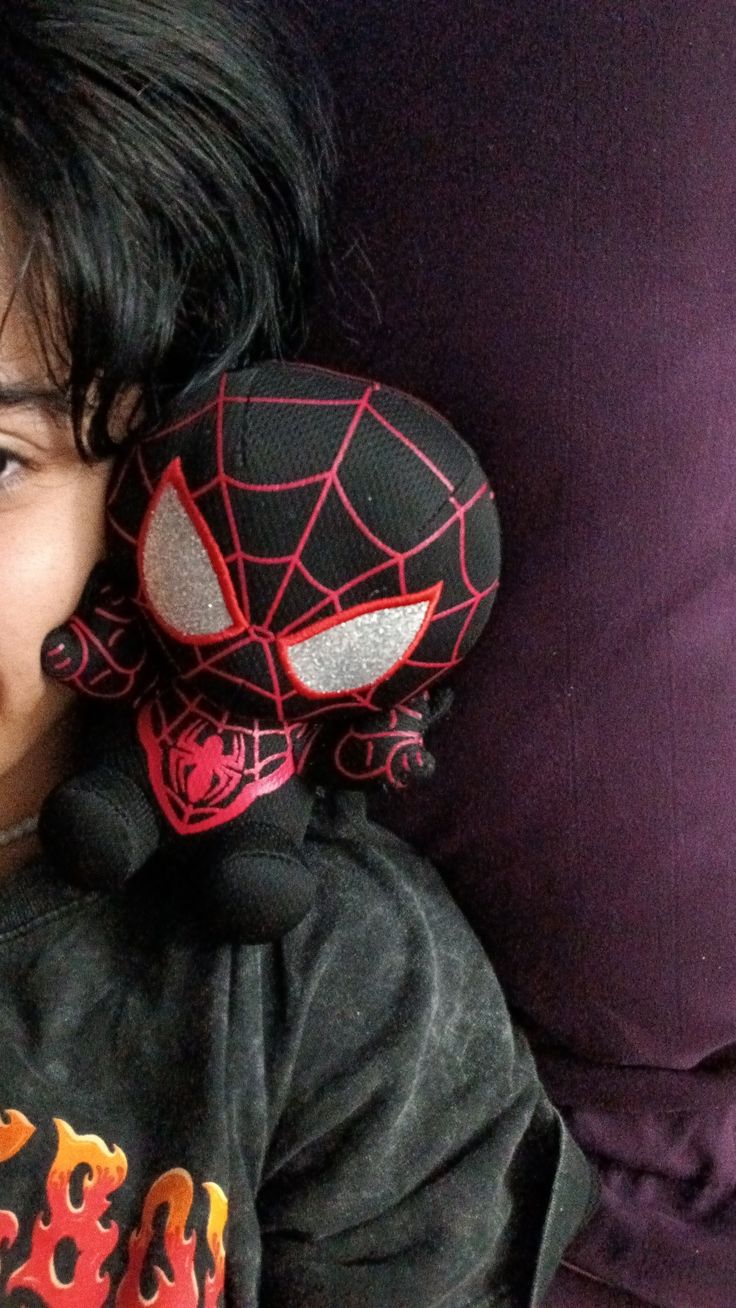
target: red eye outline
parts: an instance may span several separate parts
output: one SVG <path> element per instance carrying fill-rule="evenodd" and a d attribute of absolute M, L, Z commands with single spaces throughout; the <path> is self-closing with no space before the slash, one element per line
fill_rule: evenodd
<path fill-rule="evenodd" d="M 241 611 L 229 573 L 219 548 L 205 519 L 197 507 L 187 485 L 181 465 L 181 460 L 178 456 L 168 465 L 163 474 L 144 516 L 137 544 L 137 567 L 144 599 L 156 622 L 165 632 L 179 642 L 196 646 L 218 642 L 245 632 L 250 624 Z M 222 598 L 232 621 L 230 626 L 215 633 L 195 634 L 185 633 L 174 627 L 163 618 L 148 593 L 145 579 L 144 558 L 145 546 L 153 519 L 164 493 L 172 488 L 181 503 L 194 530 L 207 554 L 219 585 Z"/>
<path fill-rule="evenodd" d="M 330 699 L 354 692 L 358 693 L 375 688 L 384 682 L 406 663 L 422 639 L 433 617 L 443 589 L 443 582 L 441 581 L 420 592 L 396 597 L 365 602 L 341 613 L 329 616 L 290 636 L 279 636 L 276 641 L 281 663 L 295 688 L 307 698 L 314 700 Z M 417 634 L 399 658 L 376 679 L 358 686 L 351 686 L 340 690 L 316 691 L 301 681 L 292 666 L 289 656 L 290 649 L 325 631 L 345 624 L 365 614 L 414 605 L 423 602 L 428 602 L 427 611 Z"/>

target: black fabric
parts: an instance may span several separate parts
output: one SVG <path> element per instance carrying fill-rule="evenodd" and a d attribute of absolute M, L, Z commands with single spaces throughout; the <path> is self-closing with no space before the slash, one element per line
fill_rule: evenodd
<path fill-rule="evenodd" d="M 150 520 L 144 513 L 176 461 L 187 495 L 204 518 L 240 611 L 249 623 L 249 634 L 185 641 L 165 624 L 143 592 L 139 597 L 144 623 L 167 658 L 167 675 L 183 674 L 188 692 L 206 695 L 215 711 L 226 707 L 234 719 L 282 716 L 292 721 L 364 707 L 369 688 L 349 687 L 326 698 L 305 693 L 284 668 L 272 638 L 302 634 L 316 621 L 347 615 L 351 607 L 370 601 L 375 605 L 442 585 L 441 599 L 408 658 L 370 689 L 370 704 L 389 708 L 411 696 L 457 663 L 457 641 L 470 648 L 466 627 L 479 609 L 487 620 L 495 599 L 500 567 L 500 529 L 493 495 L 475 454 L 453 427 L 424 403 L 376 382 L 309 366 L 273 361 L 223 377 L 173 410 L 170 425 L 141 439 L 111 488 L 108 506 L 110 558 L 128 567 Z M 79 616 L 98 635 L 100 613 L 87 609 Z M 64 648 L 62 681 L 71 679 Z M 101 641 L 105 643 L 109 625 L 103 613 Z M 289 698 L 283 706 L 273 701 L 276 692 Z"/>
<path fill-rule="evenodd" d="M 319 877 L 318 908 L 277 944 L 241 948 L 208 944 L 196 928 L 197 886 L 190 884 L 190 915 L 172 912 L 173 878 L 168 866 L 133 881 L 117 896 L 90 895 L 61 884 L 44 865 L 28 866 L 0 884 L 0 1303 L 34 1306 L 62 1302 L 48 1287 L 55 1250 L 75 1308 L 138 1306 L 160 1286 L 166 1305 L 247 1308 L 466 1308 L 538 1304 L 564 1248 L 589 1211 L 593 1187 L 589 1170 L 541 1090 L 526 1044 L 513 1030 L 499 987 L 484 953 L 431 866 L 366 819 L 362 800 L 344 795 L 314 817 L 305 850 Z M 216 1280 L 217 1238 L 227 1198 L 225 1282 L 221 1292 Z"/>

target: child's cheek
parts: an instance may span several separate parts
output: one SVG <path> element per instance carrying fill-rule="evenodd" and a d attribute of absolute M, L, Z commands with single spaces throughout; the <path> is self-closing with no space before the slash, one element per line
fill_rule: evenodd
<path fill-rule="evenodd" d="M 50 708 L 70 702 L 70 692 L 52 684 L 41 674 L 40 647 L 48 631 L 66 620 L 75 607 L 92 566 L 104 553 L 104 509 L 108 469 L 80 467 L 15 509 L 0 511 L 0 564 L 0 734 L 8 714 L 15 718 L 27 712 L 35 715 L 40 698 L 47 700 Z"/>

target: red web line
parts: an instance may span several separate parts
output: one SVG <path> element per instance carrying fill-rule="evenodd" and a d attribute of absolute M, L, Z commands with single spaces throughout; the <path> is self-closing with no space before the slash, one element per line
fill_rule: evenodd
<path fill-rule="evenodd" d="M 121 483 L 126 471 L 126 462 L 124 459 L 118 468 L 115 472 L 111 481 L 108 497 L 109 505 L 113 504 L 119 492 Z"/>
<path fill-rule="evenodd" d="M 258 556 L 241 550 L 237 550 L 223 557 L 225 563 L 232 563 L 239 559 L 245 560 L 245 562 L 264 566 L 289 563 L 293 557 L 292 553 L 282 556 Z"/>
<path fill-rule="evenodd" d="M 356 586 L 394 567 L 400 570 L 403 559 L 398 558 L 391 558 L 344 584 L 336 590 L 325 590 L 325 598 L 319 601 L 309 610 L 301 614 L 283 629 L 280 634 L 285 635 L 291 634 L 295 630 L 307 625 L 328 603 L 332 603 L 336 612 L 341 612 L 343 607 L 342 600 L 345 593 Z M 299 569 L 308 576 L 302 564 Z M 402 581 L 403 589 L 398 593 L 405 593 L 405 585 Z"/>
<path fill-rule="evenodd" d="M 250 689 L 256 689 L 259 693 L 268 694 L 254 684 L 224 672 L 217 666 L 219 661 L 227 659 L 232 655 L 236 654 L 254 644 L 262 644 L 249 632 L 236 642 L 228 644 L 226 648 L 218 651 L 210 658 L 203 657 L 201 649 L 195 647 L 194 651 L 198 661 L 196 665 L 186 672 L 182 673 L 178 679 L 182 682 L 186 682 L 203 671 L 215 669 L 218 676 L 234 682 L 239 685 L 246 685 Z"/>
<path fill-rule="evenodd" d="M 440 671 L 451 668 L 456 665 L 458 659 L 452 658 L 441 663 L 433 661 L 409 660 L 404 666 L 408 667 L 419 668 L 436 669 Z M 412 690 L 412 697 L 416 696 L 419 692 Z"/>
<path fill-rule="evenodd" d="M 479 597 L 474 602 L 468 613 L 454 644 L 453 651 L 453 661 L 460 661 L 460 649 L 468 629 L 476 615 L 479 606 L 482 601 Z"/>
<path fill-rule="evenodd" d="M 352 407 L 359 401 L 357 397 L 342 399 L 323 399 L 277 396 L 238 396 L 230 395 L 227 403 L 242 404 L 276 404 L 318 407 Z"/>
<path fill-rule="evenodd" d="M 299 722 L 310 723 L 317 719 L 328 717 L 333 714 L 340 713 L 357 708 L 364 708 L 370 710 L 376 709 L 372 697 L 376 690 L 372 690 L 367 693 L 355 691 L 347 692 L 338 703 L 320 705 L 315 708 L 306 708 L 300 712 Z M 285 696 L 285 700 L 292 699 L 297 692 L 291 692 Z"/>
<path fill-rule="evenodd" d="M 206 483 L 200 486 L 195 490 L 190 490 L 191 497 L 195 501 L 224 484 L 237 488 L 263 492 L 287 490 L 321 480 L 324 474 L 316 474 L 314 478 L 305 479 L 304 483 L 260 484 L 241 482 L 226 472 L 221 475 L 217 474 Z"/>
<path fill-rule="evenodd" d="M 356 585 L 356 581 L 361 582 L 390 568 L 399 565 L 401 559 L 397 556 L 379 564 L 356 579 L 351 579 L 336 590 L 320 582 L 304 564 L 302 560 L 297 561 L 296 569 L 316 591 L 321 592 L 322 598 L 316 601 L 315 606 L 301 614 L 294 621 L 299 623 L 306 622 L 310 615 L 322 608 L 327 600 L 334 601 L 337 613 L 341 611 L 341 598 L 343 593 Z M 259 556 L 237 552 L 224 558 L 226 564 L 234 563 L 237 558 L 242 558 L 246 564 L 269 566 L 289 563 L 293 556 Z M 281 634 L 291 630 L 293 624 L 282 629 Z"/>
<path fill-rule="evenodd" d="M 204 694 L 199 694 L 190 700 L 177 682 L 174 689 L 184 706 L 179 714 L 166 724 L 166 731 L 162 734 L 167 735 L 177 730 L 191 711 L 221 730 L 231 724 L 242 727 L 237 717 L 233 717 L 230 708 L 215 708 Z M 251 689 L 269 698 L 273 698 L 269 691 L 262 691 L 259 687 L 251 686 L 239 679 L 231 678 L 227 674 L 223 674 L 227 680 L 236 680 L 239 687 L 245 684 Z M 261 735 L 280 734 L 283 729 L 277 725 L 272 728 L 261 729 Z"/>
<path fill-rule="evenodd" d="M 495 581 L 492 585 L 447 609 L 440 611 L 436 611 L 433 618 L 433 624 L 445 618 L 453 615 L 467 608 L 471 605 L 476 605 L 492 593 L 499 588 L 499 581 Z"/>
<path fill-rule="evenodd" d="M 412 709 L 407 706 L 404 706 L 404 712 L 407 716 L 412 717 L 416 720 L 421 721 L 422 715 L 419 711 Z"/>
<path fill-rule="evenodd" d="M 302 576 L 317 590 L 322 592 L 324 599 L 318 603 L 318 607 L 321 607 L 327 599 L 333 598 L 335 593 L 328 587 L 319 582 L 304 565 L 301 559 L 297 566 Z"/>
<path fill-rule="evenodd" d="M 480 603 L 480 600 L 471 614 L 468 618 L 462 630 L 457 639 L 453 653 L 455 659 L 460 660 L 461 656 L 459 652 L 469 626 L 471 622 L 474 618 Z"/>
<path fill-rule="evenodd" d="M 215 488 L 219 486 L 219 480 L 218 476 L 214 476 L 209 482 L 199 487 L 195 490 L 189 488 L 192 499 L 196 501 L 200 497 L 211 491 Z M 227 476 L 225 478 L 227 481 Z"/>
<path fill-rule="evenodd" d="M 229 683 L 240 689 L 245 689 L 266 700 L 275 701 L 277 697 L 274 692 L 254 683 L 243 677 L 226 671 L 219 667 L 216 660 L 208 660 L 202 659 L 196 666 L 180 674 L 177 678 L 177 684 L 184 686 L 203 671 L 212 671 L 218 679 Z M 236 646 L 230 647 L 219 656 L 223 658 L 236 653 L 249 642 L 244 642 Z"/>
<path fill-rule="evenodd" d="M 264 647 L 264 653 L 267 660 L 269 671 L 274 689 L 274 701 L 277 707 L 277 715 L 282 718 L 284 717 L 284 707 L 283 696 L 280 687 L 278 677 L 278 669 L 274 660 L 272 647 L 267 644 Z"/>
<path fill-rule="evenodd" d="M 456 506 L 455 512 L 433 533 L 403 554 L 403 559 L 407 560 L 422 551 L 440 537 L 456 523 L 460 524 L 462 533 L 464 526 L 464 517 L 467 512 L 488 489 L 484 486 L 477 492 L 464 505 L 458 505 L 456 500 L 452 497 L 450 502 Z M 462 559 L 463 579 L 471 594 L 477 594 L 477 590 L 470 581 Z"/>
<path fill-rule="evenodd" d="M 219 393 L 215 400 L 210 401 L 199 410 L 192 414 L 188 414 L 177 422 L 150 436 L 146 437 L 145 445 L 162 439 L 192 424 L 213 410 L 217 409 L 220 403 Z M 224 385 L 225 379 L 224 375 L 220 386 Z"/>
<path fill-rule="evenodd" d="M 366 723 L 362 731 L 355 731 L 354 734 L 359 738 L 364 738 L 369 735 L 372 742 L 373 741 L 384 739 L 397 739 L 397 732 L 395 728 L 379 732 L 370 730 L 370 723 Z M 411 733 L 411 738 L 415 739 L 415 733 Z M 399 740 L 402 735 L 398 735 Z M 421 738 L 417 735 L 417 739 Z"/>
<path fill-rule="evenodd" d="M 100 674 L 96 674 L 92 685 L 104 675 L 110 675 L 113 670 L 122 674 L 128 679 L 131 673 L 139 671 L 143 661 L 138 662 L 133 668 L 127 667 L 115 659 L 109 646 L 104 643 L 87 624 L 80 623 L 77 634 L 83 646 L 87 645 L 87 649 L 83 649 L 83 663 L 74 675 L 78 676 L 89 667 L 89 647 L 93 647 L 102 656 L 106 666 Z M 67 660 L 63 666 L 67 667 L 71 660 Z"/>
<path fill-rule="evenodd" d="M 225 482 L 235 488 L 263 493 L 270 493 L 293 489 L 300 489 L 321 482 L 327 474 L 319 473 L 313 476 L 290 482 L 261 484 L 240 481 L 228 474 L 223 475 Z M 213 481 L 204 489 L 211 489 L 215 482 Z"/>
<path fill-rule="evenodd" d="M 216 441 L 218 480 L 230 527 L 234 547 L 237 551 L 241 544 L 238 533 L 234 514 L 228 491 L 224 463 L 224 414 L 227 378 L 227 374 L 223 374 L 218 390 L 216 429 Z M 250 621 L 250 608 L 243 559 L 239 556 L 237 563 L 240 585 L 240 599 L 241 609 L 246 620 Z"/>
<path fill-rule="evenodd" d="M 136 462 L 148 494 L 152 496 L 154 492 L 154 488 L 147 471 L 143 458 L 143 452 L 139 444 L 136 448 Z"/>
<path fill-rule="evenodd" d="M 395 559 L 399 557 L 400 552 L 393 550 L 370 531 L 367 525 L 360 517 L 340 481 L 339 476 L 335 476 L 334 487 L 346 511 L 363 536 L 383 552 Z"/>
<path fill-rule="evenodd" d="M 119 623 L 123 626 L 130 626 L 133 620 L 132 617 L 126 617 L 122 616 L 118 613 L 112 612 L 108 610 L 103 606 L 96 605 L 94 611 L 96 616 L 100 616 L 108 619 L 114 622 Z M 121 631 L 115 634 L 122 634 Z"/>
<path fill-rule="evenodd" d="M 265 620 L 265 625 L 270 626 L 274 614 L 277 610 L 286 589 L 302 553 L 307 543 L 327 497 L 337 478 L 338 470 L 346 454 L 368 405 L 369 398 L 374 388 L 371 383 L 355 408 L 355 412 L 349 425 L 344 439 L 337 453 L 297 546 L 292 560 L 283 577 Z"/>
<path fill-rule="evenodd" d="M 179 726 L 185 719 L 187 714 L 191 711 L 200 713 L 215 725 L 215 720 L 212 714 L 200 708 L 200 704 L 204 696 L 198 695 L 190 702 L 182 692 L 178 691 L 179 697 L 184 701 L 184 709 L 171 722 L 166 721 L 164 732 L 162 734 L 163 738 L 171 738 L 171 732 L 178 730 Z"/>
<path fill-rule="evenodd" d="M 422 462 L 426 465 L 448 490 L 454 490 L 453 484 L 421 449 L 410 440 L 406 435 L 396 428 L 372 406 L 368 405 L 368 410 L 376 420 L 406 446 Z"/>
<path fill-rule="evenodd" d="M 456 665 L 456 661 L 449 662 L 444 664 L 438 665 L 415 663 L 409 662 L 406 666 L 424 667 L 425 666 L 434 666 L 438 669 L 435 671 L 415 688 L 412 688 L 411 694 L 412 698 L 420 695 L 442 676 Z"/>
<path fill-rule="evenodd" d="M 459 518 L 460 526 L 460 566 L 464 582 L 471 594 L 478 595 L 478 590 L 470 580 L 467 569 L 466 530 L 466 514 L 473 506 L 487 491 L 487 485 L 483 485 L 479 490 L 461 509 Z"/>
<path fill-rule="evenodd" d="M 412 547 L 403 554 L 402 559 L 404 563 L 409 559 L 425 550 L 431 544 L 437 540 L 455 525 L 460 520 L 462 513 L 462 508 L 455 512 L 432 533 L 416 545 Z"/>
<path fill-rule="evenodd" d="M 114 518 L 110 515 L 111 524 L 118 535 L 133 547 L 137 546 L 137 537 L 131 535 L 127 532 L 116 522 Z"/>

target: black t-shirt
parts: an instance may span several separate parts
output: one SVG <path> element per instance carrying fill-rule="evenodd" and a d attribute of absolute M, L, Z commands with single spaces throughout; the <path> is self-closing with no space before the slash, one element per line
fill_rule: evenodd
<path fill-rule="evenodd" d="M 44 864 L 31 864 L 0 882 L 0 1303 L 85 1308 L 367 1308 L 470 1308 L 538 1303 L 569 1240 L 590 1211 L 594 1188 L 587 1165 L 543 1094 L 525 1042 L 514 1029 L 486 954 L 430 865 L 368 819 L 358 797 L 342 796 L 312 824 L 307 849 L 322 874 L 317 909 L 280 942 L 253 948 L 209 944 L 187 912 L 166 868 L 143 873 L 121 895 L 90 895 L 62 885 Z"/>

